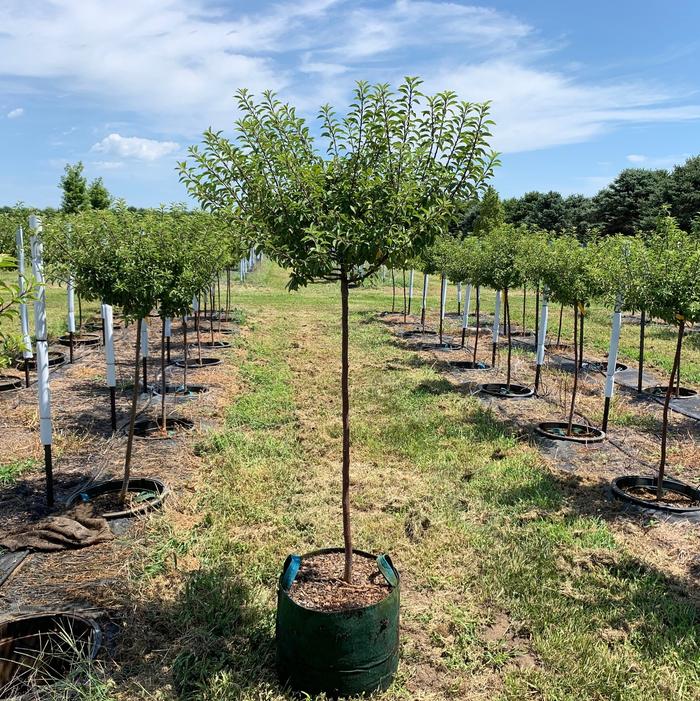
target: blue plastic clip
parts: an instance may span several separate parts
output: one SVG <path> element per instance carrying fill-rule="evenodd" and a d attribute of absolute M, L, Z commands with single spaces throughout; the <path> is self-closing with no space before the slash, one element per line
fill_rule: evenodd
<path fill-rule="evenodd" d="M 390 556 L 386 554 L 382 554 L 377 557 L 376 560 L 378 567 L 388 583 L 393 587 L 397 586 L 399 582 L 397 573 L 391 560 Z"/>
<path fill-rule="evenodd" d="M 300 568 L 301 562 L 301 556 L 297 555 L 289 555 L 285 562 L 281 579 L 281 586 L 284 591 L 288 591 L 291 587 Z"/>

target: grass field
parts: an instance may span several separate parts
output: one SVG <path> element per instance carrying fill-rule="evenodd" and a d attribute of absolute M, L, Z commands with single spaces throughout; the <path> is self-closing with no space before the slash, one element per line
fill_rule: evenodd
<path fill-rule="evenodd" d="M 398 680 L 384 699 L 614 700 L 637 701 L 700 699 L 700 633 L 696 591 L 631 555 L 618 531 L 570 499 L 570 479 L 547 469 L 534 448 L 520 442 L 477 399 L 445 390 L 445 382 L 433 369 L 396 344 L 389 329 L 375 318 L 387 305 L 386 290 L 364 289 L 351 293 L 352 497 L 356 548 L 390 553 L 402 572 L 402 661 Z M 94 698 L 207 699 L 292 699 L 276 684 L 274 668 L 275 583 L 287 554 L 341 543 L 338 290 L 325 285 L 287 294 L 284 274 L 268 264 L 235 294 L 248 317 L 248 329 L 237 352 L 242 390 L 232 397 L 225 428 L 203 438 L 196 449 L 206 460 L 195 493 L 181 506 L 188 518 L 175 519 L 167 512 L 150 520 L 146 545 L 128 566 L 134 581 L 140 629 L 152 632 L 149 638 L 131 640 L 118 654 L 117 695 L 111 683 L 96 685 L 89 698 Z"/>

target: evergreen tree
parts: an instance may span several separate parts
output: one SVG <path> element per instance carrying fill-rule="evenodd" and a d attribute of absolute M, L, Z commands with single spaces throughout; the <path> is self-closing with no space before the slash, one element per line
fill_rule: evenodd
<path fill-rule="evenodd" d="M 102 178 L 98 177 L 90 183 L 87 193 L 91 209 L 102 210 L 109 209 L 112 199 L 110 194 L 104 185 Z"/>
<path fill-rule="evenodd" d="M 60 186 L 63 190 L 62 205 L 62 211 L 66 213 L 76 213 L 90 208 L 90 202 L 88 197 L 87 184 L 86 178 L 83 174 L 84 167 L 82 162 L 78 162 L 76 165 L 66 164 L 64 174 L 60 181 Z"/>

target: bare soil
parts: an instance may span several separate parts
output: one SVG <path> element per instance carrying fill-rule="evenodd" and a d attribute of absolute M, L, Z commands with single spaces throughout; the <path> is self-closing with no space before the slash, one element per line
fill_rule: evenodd
<path fill-rule="evenodd" d="M 353 555 L 353 581 L 351 585 L 344 581 L 344 552 L 338 553 L 326 553 L 303 558 L 300 569 L 289 593 L 291 599 L 305 608 L 321 611 L 342 611 L 366 607 L 376 604 L 388 596 L 391 588 L 373 559 L 358 555 Z"/>

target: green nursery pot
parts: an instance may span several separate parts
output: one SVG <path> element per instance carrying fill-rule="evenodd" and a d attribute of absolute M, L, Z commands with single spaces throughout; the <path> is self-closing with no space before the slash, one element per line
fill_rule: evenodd
<path fill-rule="evenodd" d="M 280 680 L 295 690 L 313 694 L 325 693 L 331 696 L 347 696 L 387 689 L 391 684 L 397 671 L 399 656 L 399 630 L 400 578 L 388 555 L 375 556 L 362 551 L 354 550 L 354 555 L 376 560 L 378 567 L 391 587 L 390 593 L 382 600 L 370 606 L 342 611 L 319 611 L 306 608 L 290 599 L 289 593 L 303 558 L 321 554 L 344 552 L 340 547 L 315 551 L 304 556 L 290 555 L 285 562 L 279 582 L 276 626 L 277 664 Z"/>

